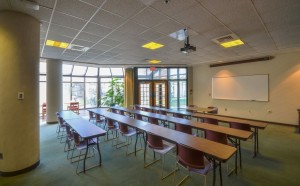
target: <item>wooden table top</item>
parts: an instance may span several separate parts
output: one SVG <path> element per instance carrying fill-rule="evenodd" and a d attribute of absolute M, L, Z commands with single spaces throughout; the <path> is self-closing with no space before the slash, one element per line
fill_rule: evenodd
<path fill-rule="evenodd" d="M 163 137 L 165 139 L 181 144 L 185 145 L 194 149 L 199 150 L 220 161 L 224 162 L 230 158 L 236 151 L 236 148 L 226 145 L 212 141 L 202 138 L 201 138 L 171 129 L 156 125 L 146 125 L 141 128 L 141 130 Z"/>
<path fill-rule="evenodd" d="M 64 120 L 71 119 L 76 119 L 81 118 L 81 117 L 72 111 L 66 110 L 68 111 L 60 111 L 58 112 L 60 115 Z"/>
<path fill-rule="evenodd" d="M 266 122 L 254 121 L 250 119 L 238 118 L 236 118 L 228 116 L 223 116 L 212 114 L 208 114 L 196 113 L 192 115 L 192 117 L 201 118 L 208 118 L 217 119 L 218 121 L 231 122 L 235 122 L 243 124 L 248 124 L 252 127 L 263 129 L 268 125 Z"/>
<path fill-rule="evenodd" d="M 202 130 L 209 130 L 226 134 L 227 135 L 236 138 L 244 140 L 246 140 L 250 138 L 253 132 L 236 129 L 231 128 L 222 126 L 209 124 L 207 123 L 197 122 L 186 119 L 169 116 L 153 113 L 137 110 L 127 109 L 123 107 L 113 107 L 116 109 L 124 110 L 125 112 L 129 112 L 135 114 L 139 114 L 148 117 L 156 118 L 157 119 L 167 121 L 174 123 L 177 123 L 183 125 L 188 125 L 194 128 Z"/>
<path fill-rule="evenodd" d="M 176 113 L 181 114 L 187 116 L 191 116 L 192 114 L 191 112 L 183 111 L 185 110 L 175 109 L 171 109 L 156 107 L 141 105 L 137 105 L 140 106 L 142 108 L 147 108 L 152 109 L 158 111 L 156 110 L 161 110 L 165 111 L 169 113 Z"/>
<path fill-rule="evenodd" d="M 65 119 L 65 120 L 79 135 L 83 138 L 91 138 L 101 136 L 106 134 L 106 131 L 97 126 L 82 118 L 77 118 L 75 119 Z"/>
<path fill-rule="evenodd" d="M 101 109 L 87 109 L 93 112 L 99 114 L 103 116 L 128 125 L 139 129 L 144 131 L 149 132 L 162 137 L 165 139 L 178 143 L 183 144 L 190 147 L 206 153 L 212 157 L 216 158 L 216 159 L 224 162 L 230 158 L 235 152 L 236 148 L 226 145 L 218 143 L 208 140 L 197 137 L 171 129 L 152 124 L 117 114 L 108 112 L 108 111 Z"/>

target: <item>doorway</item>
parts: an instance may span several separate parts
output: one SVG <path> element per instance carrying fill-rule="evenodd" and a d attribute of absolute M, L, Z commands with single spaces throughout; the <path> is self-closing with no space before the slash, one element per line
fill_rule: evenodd
<path fill-rule="evenodd" d="M 163 81 L 159 80 L 161 81 L 139 81 L 138 86 L 138 104 L 143 105 L 159 107 L 168 108 L 168 85 L 167 81 Z"/>

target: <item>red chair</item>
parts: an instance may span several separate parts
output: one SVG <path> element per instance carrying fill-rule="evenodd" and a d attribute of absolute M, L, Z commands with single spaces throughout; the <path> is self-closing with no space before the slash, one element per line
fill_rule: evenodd
<path fill-rule="evenodd" d="M 71 102 L 69 106 L 68 105 L 67 110 L 70 110 L 78 114 L 79 114 L 79 102 Z"/>
<path fill-rule="evenodd" d="M 203 118 L 203 122 L 206 123 L 216 125 L 218 125 L 218 120 L 211 118 Z"/>
<path fill-rule="evenodd" d="M 163 115 L 167 115 L 167 111 L 163 110 L 157 110 L 157 113 Z M 168 127 L 169 129 L 169 123 L 165 121 L 162 121 L 161 119 L 161 123 L 164 127 Z"/>
<path fill-rule="evenodd" d="M 175 123 L 175 130 L 189 134 L 193 135 L 192 134 L 192 127 L 188 125 L 178 124 L 180 123 Z"/>
<path fill-rule="evenodd" d="M 176 169 L 180 170 L 178 165 L 180 165 L 188 171 L 188 175 L 183 178 L 177 185 L 179 185 L 185 181 L 186 179 L 190 177 L 190 172 L 193 172 L 204 176 L 205 178 L 205 186 L 206 184 L 206 176 L 209 172 L 209 171 L 213 170 L 213 164 L 205 157 L 203 152 L 193 149 L 190 148 L 181 144 L 177 144 L 177 158 Z M 176 176 L 176 171 L 174 174 L 174 183 Z"/>
<path fill-rule="evenodd" d="M 116 136 L 115 138 L 113 137 L 112 140 L 116 139 L 117 137 L 118 139 L 118 132 L 119 128 L 118 123 L 114 121 L 111 119 L 107 118 L 106 120 L 107 130 L 107 139 L 108 141 L 109 131 L 113 132 L 112 133 L 112 137 L 114 134 L 114 132 Z"/>
<path fill-rule="evenodd" d="M 118 110 L 114 108 L 110 108 L 110 110 L 113 114 L 114 113 L 118 114 Z"/>
<path fill-rule="evenodd" d="M 138 114 L 135 114 L 135 119 L 143 121 L 143 119 L 142 115 Z"/>
<path fill-rule="evenodd" d="M 96 121 L 96 117 L 94 113 L 92 111 L 88 111 L 89 113 L 89 121 L 91 121 L 91 120 L 95 122 Z"/>
<path fill-rule="evenodd" d="M 123 141 L 123 143 L 119 143 L 118 139 L 120 138 L 117 138 L 117 142 L 115 146 L 118 148 L 120 148 L 126 146 L 126 155 L 131 155 L 129 154 L 135 153 L 135 156 L 137 151 L 142 150 L 142 147 L 141 148 L 137 150 L 136 148 L 138 136 L 138 134 L 136 130 L 127 126 L 126 124 L 119 122 L 119 132 L 121 135 L 126 137 L 126 141 L 124 145 L 120 146 L 117 146 L 124 143 Z M 132 136 L 133 136 L 136 135 L 135 150 L 132 152 L 128 153 L 128 148 L 132 141 Z M 142 146 L 142 142 L 141 145 Z"/>
<path fill-rule="evenodd" d="M 144 166 L 145 168 L 155 163 L 161 159 L 162 161 L 162 166 L 161 179 L 164 179 L 175 172 L 177 170 L 174 170 L 170 172 L 166 175 L 164 177 L 164 163 L 165 155 L 172 150 L 175 146 L 174 144 L 171 144 L 162 140 L 162 137 L 149 133 L 147 133 L 147 145 L 145 148 L 144 155 Z M 147 164 L 146 161 L 146 152 L 147 146 L 153 150 L 154 156 L 154 161 L 150 163 Z M 160 154 L 161 158 L 160 159 L 156 159 L 155 153 L 156 155 L 156 153 Z"/>
<path fill-rule="evenodd" d="M 44 119 L 46 114 L 47 108 L 46 107 L 46 103 L 43 103 L 42 106 L 42 119 Z"/>
<path fill-rule="evenodd" d="M 184 118 L 184 115 L 179 113 L 173 113 L 173 116 L 176 117 L 180 118 Z"/>
<path fill-rule="evenodd" d="M 148 122 L 152 124 L 159 125 L 158 119 L 157 118 L 149 117 L 148 120 Z"/>
<path fill-rule="evenodd" d="M 149 112 L 151 112 L 152 114 L 153 110 L 149 108 L 144 108 L 144 111 Z"/>

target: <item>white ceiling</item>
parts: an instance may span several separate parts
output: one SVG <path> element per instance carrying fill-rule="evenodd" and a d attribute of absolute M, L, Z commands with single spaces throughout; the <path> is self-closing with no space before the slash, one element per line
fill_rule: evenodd
<path fill-rule="evenodd" d="M 142 65 L 149 64 L 144 59 L 157 59 L 162 60 L 162 65 L 187 65 L 223 61 L 230 61 L 270 55 L 274 55 L 279 52 L 294 50 L 300 50 L 300 0 L 169 0 L 169 4 L 165 4 L 165 0 L 33 0 L 41 6 L 38 12 L 23 6 L 20 0 L 0 0 L 0 9 L 10 9 L 23 12 L 32 15 L 41 21 L 40 48 L 40 56 L 44 58 L 52 58 L 80 62 L 99 64 L 122 65 Z M 184 45 L 184 41 L 178 41 L 168 36 L 169 34 L 184 28 L 188 28 L 190 35 L 190 43 L 197 47 L 197 51 L 186 55 L 179 52 Z M 233 33 L 244 41 L 245 45 L 226 49 L 214 43 L 212 39 Z M 92 48 L 85 52 L 81 52 L 45 46 L 45 39 L 67 42 Z M 164 47 L 153 51 L 140 47 L 150 41 L 154 41 L 165 45 Z"/>

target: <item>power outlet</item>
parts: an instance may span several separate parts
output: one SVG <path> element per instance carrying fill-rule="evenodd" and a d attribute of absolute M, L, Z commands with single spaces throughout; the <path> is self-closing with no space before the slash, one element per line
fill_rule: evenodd
<path fill-rule="evenodd" d="M 3 158 L 3 153 L 0 153 L 0 160 L 4 159 Z"/>

